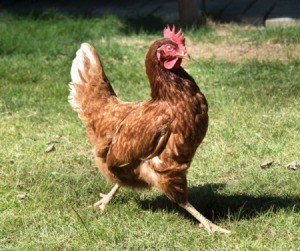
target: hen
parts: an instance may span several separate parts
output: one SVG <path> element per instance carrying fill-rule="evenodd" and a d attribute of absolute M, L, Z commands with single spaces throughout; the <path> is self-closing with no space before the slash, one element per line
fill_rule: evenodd
<path fill-rule="evenodd" d="M 155 187 L 165 194 L 169 199 L 177 203 L 191 214 L 210 232 L 218 231 L 225 233 L 230 232 L 214 224 L 197 211 L 188 201 L 187 194 L 187 172 L 197 148 L 202 141 L 206 133 L 208 125 L 208 106 L 205 97 L 200 91 L 193 78 L 181 67 L 182 59 L 189 59 L 185 45 L 184 37 L 181 30 L 176 33 L 174 26 L 171 30 L 169 26 L 163 30 L 163 37 L 152 44 L 146 56 L 145 65 L 151 88 L 151 97 L 148 101 L 136 102 L 124 102 L 118 99 L 104 71 L 99 57 L 95 49 L 87 43 L 83 43 L 77 52 L 71 68 L 71 77 L 69 101 L 72 107 L 76 111 L 86 127 L 87 136 L 94 149 L 96 163 L 102 174 L 116 184 L 107 195 L 101 194 L 102 199 L 95 204 L 102 212 L 105 206 L 121 186 L 136 188 L 144 188 Z"/>

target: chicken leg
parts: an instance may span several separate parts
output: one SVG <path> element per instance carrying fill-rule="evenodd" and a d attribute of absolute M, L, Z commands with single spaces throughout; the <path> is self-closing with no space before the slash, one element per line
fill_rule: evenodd
<path fill-rule="evenodd" d="M 216 225 L 206 218 L 200 213 L 188 202 L 185 204 L 178 204 L 187 211 L 197 219 L 205 228 L 209 233 L 215 232 L 219 232 L 229 234 L 230 232 L 229 230 L 225 229 L 222 228 Z"/>
<path fill-rule="evenodd" d="M 104 210 L 106 205 L 107 205 L 114 195 L 116 194 L 120 187 L 120 185 L 116 184 L 115 185 L 112 189 L 108 194 L 104 194 L 100 193 L 100 197 L 103 198 L 98 201 L 99 202 L 94 203 L 94 207 L 98 206 L 102 214 Z"/>

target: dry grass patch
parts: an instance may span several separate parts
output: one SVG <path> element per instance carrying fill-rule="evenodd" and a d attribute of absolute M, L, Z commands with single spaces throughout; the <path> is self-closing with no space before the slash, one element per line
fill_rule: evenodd
<path fill-rule="evenodd" d="M 187 48 L 193 59 L 198 60 L 198 59 L 209 60 L 213 59 L 231 62 L 242 62 L 252 60 L 271 62 L 278 61 L 284 63 L 300 58 L 300 43 L 290 43 L 292 30 L 290 33 L 279 30 L 277 35 L 276 31 L 260 27 L 248 26 L 240 26 L 232 24 L 217 24 L 210 22 L 207 27 L 201 28 L 202 32 L 190 30 L 186 30 L 186 42 Z M 142 36 L 137 37 L 125 36 L 115 38 L 115 42 L 123 46 L 133 47 L 139 49 L 147 50 L 151 42 L 156 40 L 158 36 Z M 296 41 L 298 37 L 295 35 Z"/>
<path fill-rule="evenodd" d="M 191 41 L 190 39 L 187 39 L 186 44 L 188 51 L 191 55 L 193 59 L 199 59 L 210 60 L 208 59 L 224 60 L 230 62 L 235 62 L 251 60 L 266 61 L 272 62 L 273 61 L 279 61 L 283 63 L 287 63 L 300 57 L 300 44 L 282 44 L 278 43 L 266 42 L 259 44 L 253 43 L 248 41 L 240 42 L 224 41 L 218 44 L 214 43 L 200 42 Z M 147 49 L 149 46 L 149 40 L 142 39 L 136 38 L 124 37 L 115 41 L 121 45 L 132 46 L 138 49 Z"/>
<path fill-rule="evenodd" d="M 269 61 L 279 61 L 285 63 L 296 59 L 300 57 L 300 44 L 296 45 L 292 44 L 291 45 L 275 44 L 267 42 L 262 44 L 254 44 L 250 42 L 231 44 L 223 43 L 219 44 L 207 43 L 197 43 L 189 41 L 187 43 L 187 47 L 191 54 L 194 59 L 209 59 L 224 60 L 230 62 L 235 62 L 248 60 Z"/>

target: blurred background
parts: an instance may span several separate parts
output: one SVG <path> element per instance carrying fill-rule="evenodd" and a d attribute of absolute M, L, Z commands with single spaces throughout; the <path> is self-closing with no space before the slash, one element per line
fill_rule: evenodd
<path fill-rule="evenodd" d="M 79 1 L 63 0 L 59 1 L 41 0 L 3 0 L 0 4 L 1 11 L 11 12 L 25 15 L 29 13 L 36 14 L 44 12 L 55 12 L 66 13 L 74 15 L 86 15 L 99 17 L 108 13 L 116 15 L 120 17 L 129 17 L 133 18 L 144 17 L 154 17 L 162 19 L 165 22 L 187 24 L 204 24 L 208 18 L 218 22 L 237 22 L 245 24 L 273 26 L 292 25 L 300 22 L 300 1 L 298 0 L 197 0 L 168 0 L 164 1 L 156 0 L 135 0 L 131 1 L 113 0 L 91 0 Z"/>

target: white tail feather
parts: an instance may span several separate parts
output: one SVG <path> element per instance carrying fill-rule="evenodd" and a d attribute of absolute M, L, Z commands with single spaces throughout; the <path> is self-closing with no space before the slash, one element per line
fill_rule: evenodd
<path fill-rule="evenodd" d="M 71 79 L 72 81 L 69 86 L 70 88 L 70 93 L 68 97 L 69 102 L 72 108 L 79 113 L 83 113 L 84 107 L 82 107 L 83 103 L 86 105 L 86 101 L 85 103 L 84 100 L 88 100 L 88 95 L 92 93 L 93 88 L 87 88 L 88 85 L 96 86 L 101 84 L 101 88 L 102 92 L 98 95 L 107 95 L 105 96 L 115 95 L 111 87 L 103 70 L 101 62 L 99 57 L 96 51 L 92 46 L 87 43 L 82 43 L 80 49 L 76 52 L 76 56 L 72 62 L 71 73 Z"/>
<path fill-rule="evenodd" d="M 75 85 L 81 85 L 86 83 L 87 81 L 84 77 L 86 71 L 85 66 L 87 64 L 85 56 L 88 56 L 88 58 L 90 62 L 88 63 L 91 63 L 91 53 L 86 53 L 90 50 L 87 44 L 82 44 L 80 49 L 76 52 L 76 56 L 73 61 L 72 63 L 71 72 L 71 77 L 72 81 L 69 85 L 70 89 L 70 93 L 68 97 L 68 100 L 72 108 L 76 111 L 80 111 L 80 106 L 76 101 L 76 97 L 77 93 L 76 90 Z M 94 64 L 95 60 L 93 60 Z"/>
<path fill-rule="evenodd" d="M 81 49 L 80 51 L 84 52 L 86 57 L 88 58 L 92 66 L 93 65 L 98 64 L 100 63 L 96 61 L 96 59 L 91 51 L 90 45 L 88 43 L 84 43 L 81 45 Z"/>
<path fill-rule="evenodd" d="M 76 94 L 76 90 L 73 83 L 71 81 L 69 84 L 70 92 L 68 97 L 68 101 L 73 109 L 76 111 L 79 111 L 80 110 L 80 106 L 75 102 L 75 98 L 74 97 Z"/>

